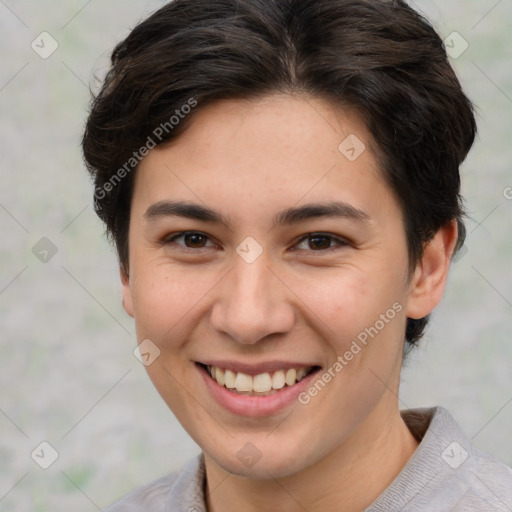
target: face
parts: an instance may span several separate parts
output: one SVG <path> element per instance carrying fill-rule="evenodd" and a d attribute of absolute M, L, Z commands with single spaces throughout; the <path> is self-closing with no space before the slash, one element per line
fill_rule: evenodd
<path fill-rule="evenodd" d="M 314 98 L 276 95 L 255 101 L 221 100 L 198 111 L 189 128 L 168 146 L 151 150 L 137 169 L 129 230 L 129 276 L 122 274 L 124 307 L 135 319 L 138 340 L 150 345 L 158 356 L 146 369 L 159 393 L 208 458 L 226 470 L 242 475 L 259 477 L 291 475 L 363 439 L 395 413 L 406 316 L 424 316 L 414 291 L 419 274 L 408 280 L 407 250 L 402 213 L 392 192 L 384 182 L 366 128 L 356 113 Z M 357 157 L 363 146 L 342 142 L 352 134 L 367 148 Z"/>

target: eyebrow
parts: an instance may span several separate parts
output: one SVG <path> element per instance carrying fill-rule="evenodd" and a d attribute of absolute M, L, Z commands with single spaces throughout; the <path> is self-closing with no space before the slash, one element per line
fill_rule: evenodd
<path fill-rule="evenodd" d="M 273 219 L 273 227 L 296 224 L 308 220 L 319 218 L 342 218 L 359 222 L 368 222 L 372 219 L 369 214 L 345 202 L 337 202 L 334 201 L 325 203 L 312 203 L 297 207 L 292 207 L 277 213 Z M 183 201 L 170 201 L 164 200 L 151 205 L 144 214 L 144 218 L 149 221 L 155 220 L 159 218 L 171 216 L 176 216 L 213 223 L 221 224 L 230 230 L 230 220 L 222 214 L 208 207 L 195 203 Z"/>

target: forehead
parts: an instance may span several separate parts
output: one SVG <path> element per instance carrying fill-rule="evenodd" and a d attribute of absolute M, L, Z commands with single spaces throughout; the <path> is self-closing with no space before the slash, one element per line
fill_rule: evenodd
<path fill-rule="evenodd" d="M 275 94 L 256 99 L 228 99 L 215 101 L 192 113 L 192 121 L 186 132 L 176 139 L 171 140 L 167 146 L 180 146 L 180 150 L 188 152 L 190 156 L 199 158 L 206 154 L 210 158 L 214 155 L 228 159 L 232 159 L 244 153 L 253 156 L 251 162 L 264 160 L 276 159 L 276 163 L 308 161 L 309 158 L 337 160 L 342 155 L 349 161 L 355 161 L 366 149 L 373 153 L 373 141 L 363 121 L 354 109 L 341 107 L 323 99 L 306 95 L 288 94 Z M 374 164 L 368 157 L 365 162 Z M 245 168 L 250 162 L 244 162 Z"/>
<path fill-rule="evenodd" d="M 227 212 L 233 206 L 237 214 L 248 218 L 257 212 L 259 216 L 304 202 L 343 201 L 361 210 L 395 206 L 385 203 L 394 201 L 392 192 L 385 182 L 373 150 L 374 144 L 362 119 L 353 110 L 342 108 L 319 98 L 281 94 L 254 100 L 233 99 L 216 101 L 195 112 L 190 124 L 180 136 L 165 145 L 155 148 L 142 161 L 136 174 L 135 201 L 146 204 L 183 197 L 216 205 Z"/>

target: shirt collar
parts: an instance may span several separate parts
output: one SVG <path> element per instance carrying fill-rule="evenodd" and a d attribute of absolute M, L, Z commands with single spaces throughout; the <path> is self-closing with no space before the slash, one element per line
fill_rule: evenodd
<path fill-rule="evenodd" d="M 385 508 L 392 502 L 396 505 L 397 494 L 406 488 L 411 492 L 411 486 L 418 486 L 418 493 L 428 478 L 438 479 L 448 475 L 451 469 L 444 459 L 451 455 L 449 443 L 455 439 L 464 444 L 464 449 L 471 452 L 471 445 L 465 443 L 465 439 L 458 426 L 447 410 L 441 407 L 428 408 L 403 410 L 401 414 L 410 431 L 420 443 L 414 454 L 393 482 L 381 495 L 368 510 L 390 510 Z M 173 485 L 167 497 L 165 512 L 206 512 L 205 498 L 206 474 L 205 469 L 204 456 L 201 452 L 187 464 Z M 413 478 L 419 474 L 424 477 L 420 480 Z"/>

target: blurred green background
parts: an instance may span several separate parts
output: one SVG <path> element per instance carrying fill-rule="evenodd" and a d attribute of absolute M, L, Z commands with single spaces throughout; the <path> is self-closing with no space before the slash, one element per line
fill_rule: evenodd
<path fill-rule="evenodd" d="M 89 104 L 89 86 L 98 89 L 94 76 L 105 76 L 110 51 L 136 23 L 163 3 L 158 1 L 4 0 L 0 1 L 0 32 L 3 40 L 0 71 L 0 347 L 0 511 L 100 510 L 131 489 L 178 469 L 200 450 L 188 437 L 153 388 L 143 367 L 132 354 L 136 342 L 132 320 L 122 310 L 115 256 L 92 209 L 92 186 L 82 164 L 79 144 Z M 448 289 L 421 347 L 412 355 L 402 375 L 401 408 L 442 405 L 450 410 L 473 443 L 512 466 L 512 444 L 509 439 L 512 423 L 512 238 L 512 142 L 512 1 L 457 0 L 415 1 L 414 5 L 429 17 L 443 38 L 457 31 L 469 47 L 452 62 L 469 96 L 478 107 L 479 139 L 463 167 L 463 189 L 469 213 L 467 251 L 451 268 Z M 34 463 L 52 455 L 38 446 L 47 440 L 59 455 L 47 470 Z M 53 44 L 59 47 L 49 56 Z"/>

